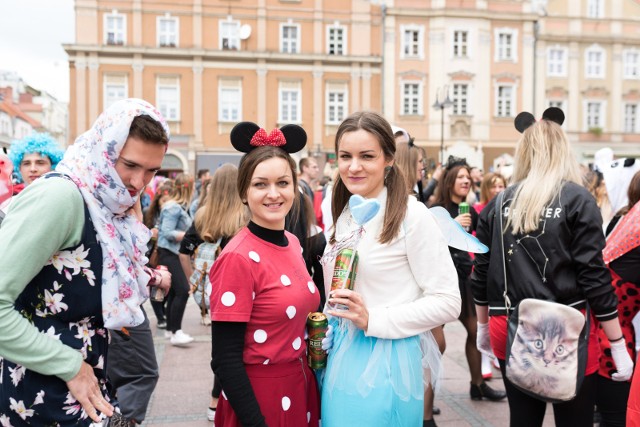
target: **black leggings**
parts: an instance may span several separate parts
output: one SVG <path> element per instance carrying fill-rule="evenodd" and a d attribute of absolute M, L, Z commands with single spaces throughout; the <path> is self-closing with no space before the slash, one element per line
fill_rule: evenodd
<path fill-rule="evenodd" d="M 181 329 L 182 321 L 189 295 L 189 285 L 177 255 L 170 251 L 163 248 L 158 248 L 159 259 L 159 263 L 166 266 L 171 274 L 171 287 L 168 294 L 166 308 L 167 330 L 174 333 Z"/>
<path fill-rule="evenodd" d="M 579 392 L 575 398 L 567 402 L 553 404 L 555 424 L 558 427 L 592 427 L 598 374 L 595 373 L 585 377 Z M 505 376 L 505 360 L 499 360 L 501 370 L 509 405 L 510 415 L 510 427 L 538 427 L 542 426 L 547 405 L 544 401 L 536 399 L 518 390 Z"/>

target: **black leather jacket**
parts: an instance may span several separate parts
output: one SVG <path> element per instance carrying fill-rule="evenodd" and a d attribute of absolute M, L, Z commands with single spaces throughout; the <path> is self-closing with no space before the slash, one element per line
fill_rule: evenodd
<path fill-rule="evenodd" d="M 554 201 L 541 212 L 540 226 L 535 232 L 517 235 L 506 232 L 504 237 L 505 262 L 507 271 L 508 295 L 513 309 L 524 297 L 555 301 L 580 308 L 586 299 L 597 319 L 602 321 L 617 318 L 617 298 L 613 291 L 610 274 L 603 261 L 602 252 L 605 245 L 601 215 L 593 197 L 587 190 L 576 184 L 567 182 L 563 186 L 559 199 Z M 500 249 L 500 230 L 496 216 L 496 196 L 481 213 L 476 232 L 477 238 L 490 248 L 490 253 L 476 255 L 471 280 L 475 303 L 482 306 L 489 305 L 489 315 L 505 315 L 503 260 Z M 503 220 L 506 224 L 508 212 L 516 187 L 507 188 L 503 202 Z"/>

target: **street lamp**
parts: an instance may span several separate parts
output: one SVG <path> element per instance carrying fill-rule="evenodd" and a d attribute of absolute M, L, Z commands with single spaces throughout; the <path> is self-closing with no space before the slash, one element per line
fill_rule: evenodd
<path fill-rule="evenodd" d="M 444 165 L 444 109 L 449 107 L 453 105 L 453 103 L 449 97 L 448 92 L 448 85 L 443 86 L 445 87 L 440 87 L 436 92 L 436 99 L 432 107 L 436 110 L 440 109 L 441 113 L 441 132 L 440 153 L 440 157 L 441 165 Z M 446 96 L 445 100 L 441 100 L 441 99 Z"/>

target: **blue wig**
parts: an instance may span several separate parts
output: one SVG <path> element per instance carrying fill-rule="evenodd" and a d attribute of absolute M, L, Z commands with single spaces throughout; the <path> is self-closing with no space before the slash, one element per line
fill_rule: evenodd
<path fill-rule="evenodd" d="M 17 141 L 13 141 L 10 147 L 8 155 L 14 165 L 14 172 L 20 180 L 23 180 L 20 171 L 20 165 L 25 155 L 30 154 L 37 153 L 50 159 L 52 166 L 52 171 L 63 158 L 64 152 L 60 147 L 57 141 L 47 133 L 34 133 Z"/>

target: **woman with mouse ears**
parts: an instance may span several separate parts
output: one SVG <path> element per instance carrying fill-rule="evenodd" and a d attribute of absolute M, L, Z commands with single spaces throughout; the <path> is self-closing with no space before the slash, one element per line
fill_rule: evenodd
<path fill-rule="evenodd" d="M 285 217 L 295 205 L 297 187 L 295 163 L 289 154 L 302 150 L 306 143 L 306 132 L 298 125 L 286 125 L 269 133 L 250 122 L 241 122 L 234 127 L 230 134 L 232 146 L 245 153 L 240 162 L 238 172 L 238 191 L 240 199 L 250 209 L 251 221 L 226 245 L 209 272 L 212 291 L 210 302 L 212 325 L 212 368 L 222 384 L 223 393 L 217 407 L 215 423 L 217 427 L 256 426 L 319 426 L 319 399 L 316 380 L 306 361 L 305 327 L 308 314 L 317 309 L 320 301 L 319 293 L 307 270 L 299 241 L 293 234 L 285 231 Z"/>
<path fill-rule="evenodd" d="M 357 112 L 346 118 L 337 129 L 335 144 L 339 172 L 334 186 L 332 199 L 333 231 L 323 259 L 325 288 L 329 289 L 336 258 L 342 248 L 351 246 L 350 240 L 358 236 L 357 252 L 359 257 L 354 288 L 330 291 L 326 313 L 331 316 L 332 342 L 322 386 L 322 427 L 355 426 L 419 427 L 423 425 L 424 368 L 430 367 L 432 384 L 437 377 L 440 352 L 430 330 L 458 318 L 461 303 L 455 270 L 447 245 L 434 217 L 425 205 L 409 194 L 402 172 L 394 162 L 396 147 L 391 125 L 376 112 Z M 364 224 L 364 234 L 360 236 L 358 231 L 361 226 L 352 217 L 348 201 L 354 194 L 366 199 L 377 199 L 381 209 L 372 219 Z M 335 305 L 347 306 L 347 310 L 338 310 Z"/>

